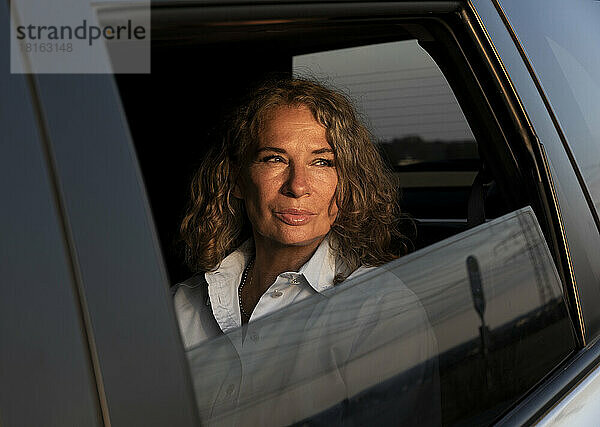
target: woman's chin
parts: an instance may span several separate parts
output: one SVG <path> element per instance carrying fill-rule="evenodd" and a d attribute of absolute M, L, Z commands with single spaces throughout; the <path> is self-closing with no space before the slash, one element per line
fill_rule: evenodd
<path fill-rule="evenodd" d="M 324 236 L 320 236 L 318 237 L 306 240 L 305 240 L 292 241 L 286 244 L 289 246 L 302 247 L 320 243 L 323 240 Z"/>
<path fill-rule="evenodd" d="M 297 246 L 297 247 L 313 245 L 318 244 L 324 239 L 327 233 L 322 234 L 308 233 L 286 233 L 281 235 L 271 237 L 270 240 L 273 240 L 283 246 Z"/>

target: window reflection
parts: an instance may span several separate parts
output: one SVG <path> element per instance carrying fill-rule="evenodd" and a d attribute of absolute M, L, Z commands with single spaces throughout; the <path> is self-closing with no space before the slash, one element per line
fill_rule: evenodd
<path fill-rule="evenodd" d="M 393 274 L 381 268 L 352 280 L 350 286 L 340 285 L 323 295 L 316 295 L 276 314 L 250 323 L 244 327 L 191 350 L 189 356 L 197 389 L 199 409 L 204 419 L 215 423 L 263 425 L 285 425 L 310 419 L 328 424 L 343 424 L 351 419 L 355 421 L 435 425 L 440 421 L 436 339 L 423 309 L 416 296 Z"/>
<path fill-rule="evenodd" d="M 562 297 L 559 278 L 538 223 L 531 209 L 527 207 L 418 251 L 342 284 L 189 350 L 188 354 L 202 420 L 210 424 L 256 424 L 283 425 L 306 422 L 339 425 L 349 422 L 387 424 L 432 425 L 462 421 L 489 423 L 558 364 L 574 347 L 574 339 Z"/>

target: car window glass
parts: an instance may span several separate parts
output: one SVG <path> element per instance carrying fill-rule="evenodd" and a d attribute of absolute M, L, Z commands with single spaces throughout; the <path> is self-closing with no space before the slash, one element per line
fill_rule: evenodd
<path fill-rule="evenodd" d="M 350 419 L 361 422 L 431 425 L 461 421 L 489 423 L 521 396 L 569 353 L 574 342 L 561 291 L 560 280 L 532 209 L 527 207 L 455 236 L 381 267 L 220 337 L 187 349 L 202 421 L 219 423 L 284 424 L 307 422 L 338 424 Z"/>
<path fill-rule="evenodd" d="M 598 42 L 600 38 L 600 2 L 580 2 L 576 6 L 559 0 L 523 2 L 510 0 L 502 0 L 502 5 L 537 75 L 569 143 L 588 188 L 596 209 L 600 213 L 600 123 L 597 119 L 600 115 L 600 83 L 597 78 L 600 73 L 600 48 Z M 568 21 L 573 25 L 563 25 Z"/>

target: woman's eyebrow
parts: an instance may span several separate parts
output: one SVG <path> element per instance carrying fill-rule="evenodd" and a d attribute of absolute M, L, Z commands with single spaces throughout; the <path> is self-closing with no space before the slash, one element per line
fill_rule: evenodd
<path fill-rule="evenodd" d="M 268 146 L 267 146 L 259 149 L 258 149 L 256 153 L 258 154 L 265 151 L 271 151 L 284 154 L 287 152 L 285 150 L 280 148 Z"/>
<path fill-rule="evenodd" d="M 334 151 L 330 148 L 320 148 L 322 149 L 315 150 L 311 153 L 315 154 L 332 153 L 333 155 Z"/>
<path fill-rule="evenodd" d="M 267 146 L 258 149 L 256 153 L 258 154 L 265 151 L 271 151 L 284 154 L 288 153 L 284 149 L 275 147 Z M 330 148 L 323 148 L 312 151 L 312 154 L 334 153 L 332 149 Z"/>

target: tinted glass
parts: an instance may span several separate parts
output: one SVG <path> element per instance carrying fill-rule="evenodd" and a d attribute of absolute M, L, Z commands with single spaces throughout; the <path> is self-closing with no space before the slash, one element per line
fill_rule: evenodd
<path fill-rule="evenodd" d="M 502 5 L 537 75 L 564 132 L 585 180 L 597 211 L 600 212 L 600 120 L 600 33 L 600 1 L 590 1 L 566 2 L 559 0 L 527 1 L 501 0 Z"/>
<path fill-rule="evenodd" d="M 238 423 L 282 425 L 301 422 L 335 424 L 356 423 L 431 425 L 457 422 L 490 423 L 570 353 L 575 343 L 561 293 L 560 281 L 537 221 L 530 208 L 525 208 L 400 259 L 227 334 L 189 349 L 188 354 L 202 420 L 209 423 Z"/>

